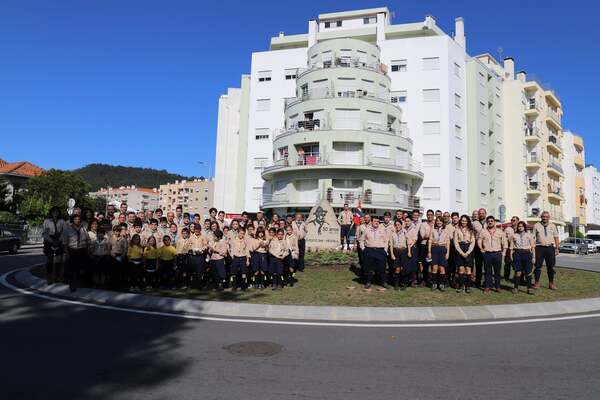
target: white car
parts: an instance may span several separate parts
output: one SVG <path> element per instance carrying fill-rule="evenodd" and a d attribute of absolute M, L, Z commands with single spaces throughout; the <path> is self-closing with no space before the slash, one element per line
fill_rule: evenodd
<path fill-rule="evenodd" d="M 598 251 L 598 246 L 594 241 L 594 240 L 586 238 L 584 241 L 587 245 L 588 251 L 588 253 L 597 253 Z"/>

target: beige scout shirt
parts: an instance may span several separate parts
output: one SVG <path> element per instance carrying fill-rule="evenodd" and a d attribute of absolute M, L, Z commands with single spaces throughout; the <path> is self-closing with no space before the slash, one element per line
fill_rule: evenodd
<path fill-rule="evenodd" d="M 299 251 L 298 240 L 297 236 L 293 233 L 290 235 L 286 235 L 285 238 L 286 243 L 289 250 L 291 254 L 293 259 L 298 259 L 299 255 Z"/>
<path fill-rule="evenodd" d="M 194 254 L 198 255 L 205 252 L 208 249 L 209 245 L 209 241 L 207 237 L 203 234 L 199 235 L 194 234 L 190 237 L 191 239 L 191 249 Z"/>
<path fill-rule="evenodd" d="M 515 230 L 512 226 L 508 226 L 510 227 L 505 228 L 504 232 L 505 232 L 508 242 L 510 243 L 514 234 L 515 234 Z"/>
<path fill-rule="evenodd" d="M 454 232 L 454 236 L 453 241 L 455 247 L 459 253 L 464 254 L 460 247 L 460 243 L 469 243 L 469 247 L 466 254 L 470 254 L 473 250 L 476 243 L 475 233 L 467 228 L 460 228 L 456 228 Z"/>
<path fill-rule="evenodd" d="M 294 221 L 292 224 L 293 231 L 297 236 L 299 241 L 305 239 L 307 232 L 307 228 L 305 223 L 304 222 L 300 222 Z"/>
<path fill-rule="evenodd" d="M 254 244 L 254 251 L 258 252 L 259 253 L 267 253 L 269 248 L 269 240 L 265 239 L 260 239 L 256 238 Z"/>
<path fill-rule="evenodd" d="M 164 236 L 160 230 L 153 231 L 149 229 L 143 231 L 141 237 L 141 242 L 142 246 L 146 247 L 149 238 L 154 237 L 157 243 L 157 247 L 161 247 L 163 245 L 162 241 L 163 237 Z"/>
<path fill-rule="evenodd" d="M 433 228 L 433 221 L 432 223 L 426 222 L 422 222 L 420 225 L 419 232 L 421 239 L 421 244 L 427 244 L 427 242 L 430 236 L 431 232 Z"/>
<path fill-rule="evenodd" d="M 111 256 L 115 257 L 118 256 L 122 256 L 127 254 L 127 247 L 128 249 L 127 239 L 123 237 L 119 237 L 113 236 L 111 238 Z"/>
<path fill-rule="evenodd" d="M 516 250 L 530 250 L 535 247 L 535 240 L 532 234 L 528 232 L 524 232 L 520 233 L 514 233 L 509 241 L 511 249 Z"/>
<path fill-rule="evenodd" d="M 363 249 L 367 247 L 372 248 L 383 248 L 387 251 L 389 241 L 389 237 L 387 231 L 381 225 L 376 228 L 369 226 L 366 230 L 361 238 L 360 246 Z"/>
<path fill-rule="evenodd" d="M 457 228 L 452 224 L 450 223 L 446 225 L 444 229 L 446 230 L 448 238 L 450 238 L 449 239 L 451 243 L 454 236 L 454 233 Z"/>
<path fill-rule="evenodd" d="M 241 239 L 239 237 L 235 237 L 229 241 L 229 252 L 232 257 L 250 257 L 250 251 L 245 237 Z"/>
<path fill-rule="evenodd" d="M 477 237 L 481 232 L 481 231 L 485 230 L 485 226 L 486 226 L 485 220 L 483 221 L 476 220 L 478 221 L 472 221 L 473 229 L 475 230 Z"/>
<path fill-rule="evenodd" d="M 409 242 L 411 245 L 416 243 L 418 239 L 418 236 L 420 229 L 421 222 L 414 222 L 406 229 L 407 233 L 407 238 Z"/>
<path fill-rule="evenodd" d="M 433 247 L 434 246 L 443 246 L 445 247 L 449 245 L 450 239 L 449 232 L 444 228 L 434 228 L 431 232 L 430 237 L 430 241 Z"/>
<path fill-rule="evenodd" d="M 353 222 L 353 212 L 350 210 L 342 210 L 338 218 L 339 223 L 342 225 L 351 225 Z"/>
<path fill-rule="evenodd" d="M 554 239 L 559 237 L 558 231 L 555 225 L 549 222 L 548 225 L 543 225 L 540 221 L 534 225 L 533 232 L 535 239 L 536 245 L 541 246 L 555 246 L 555 241 Z"/>
<path fill-rule="evenodd" d="M 507 243 L 506 236 L 501 229 L 495 228 L 491 230 L 487 229 L 481 231 L 479 235 L 478 244 L 482 251 L 483 252 L 497 252 L 507 248 Z"/>
<path fill-rule="evenodd" d="M 360 242 L 366 231 L 366 229 L 371 225 L 369 224 L 360 224 L 356 230 L 356 241 L 360 243 Z"/>
<path fill-rule="evenodd" d="M 229 246 L 226 240 L 225 239 L 221 239 L 220 241 L 214 242 L 214 241 L 210 243 L 211 256 L 210 257 L 211 260 L 218 260 L 222 259 L 226 256 L 227 256 Z"/>
<path fill-rule="evenodd" d="M 269 243 L 269 253 L 275 257 L 279 259 L 283 259 L 287 254 L 287 249 L 284 240 L 280 240 L 276 238 L 273 238 Z"/>
<path fill-rule="evenodd" d="M 390 235 L 391 245 L 393 248 L 403 250 L 401 249 L 406 249 L 408 246 L 408 242 L 407 231 L 404 229 L 402 229 L 398 231 L 395 231 Z"/>
<path fill-rule="evenodd" d="M 192 249 L 193 242 L 192 241 L 191 237 L 185 238 L 181 237 L 180 236 L 176 242 L 176 250 L 177 254 L 188 254 Z"/>

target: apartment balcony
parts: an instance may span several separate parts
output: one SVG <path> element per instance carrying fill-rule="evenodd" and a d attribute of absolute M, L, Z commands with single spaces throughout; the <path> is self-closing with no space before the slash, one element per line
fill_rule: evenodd
<path fill-rule="evenodd" d="M 541 140 L 541 136 L 542 136 L 540 128 L 537 126 L 526 126 L 524 130 L 525 132 L 525 140 L 527 143 L 531 143 L 535 144 L 539 142 Z"/>
<path fill-rule="evenodd" d="M 536 181 L 530 181 L 527 186 L 526 189 L 526 194 L 529 196 L 534 196 L 536 197 L 541 195 L 541 186 L 540 182 Z"/>
<path fill-rule="evenodd" d="M 555 129 L 560 130 L 562 129 L 560 116 L 557 111 L 555 111 L 550 108 L 548 108 L 546 122 L 550 125 L 554 126 Z"/>
<path fill-rule="evenodd" d="M 335 90 L 331 89 L 328 86 L 323 88 L 317 88 L 304 91 L 300 96 L 296 97 L 285 98 L 284 101 L 285 109 L 304 101 L 319 99 L 348 98 L 357 98 L 373 100 L 391 104 L 390 99 L 389 92 L 383 91 L 376 92 L 353 88 L 349 89 L 348 88 Z"/>
<path fill-rule="evenodd" d="M 578 152 L 583 152 L 584 148 L 583 140 L 581 136 L 577 135 L 573 135 L 573 143 Z"/>
<path fill-rule="evenodd" d="M 265 180 L 269 179 L 276 173 L 294 171 L 314 171 L 318 169 L 372 170 L 387 172 L 406 173 L 423 179 L 423 174 L 419 163 L 411 159 L 398 159 L 376 157 L 372 155 L 368 156 L 366 161 L 346 161 L 341 159 L 339 155 L 314 153 L 293 157 L 286 157 L 273 163 L 263 168 L 262 172 L 262 176 Z"/>
<path fill-rule="evenodd" d="M 541 167 L 541 158 L 536 154 L 528 154 L 526 158 L 526 168 L 532 169 L 536 169 Z"/>
<path fill-rule="evenodd" d="M 554 184 L 548 184 L 548 195 L 549 199 L 553 199 L 559 201 L 563 201 L 564 199 L 560 185 Z"/>
<path fill-rule="evenodd" d="M 562 167 L 558 161 L 554 160 L 550 160 L 548 163 L 547 167 L 548 169 L 548 173 L 551 174 L 555 175 L 559 177 L 562 177 L 564 173 Z"/>
<path fill-rule="evenodd" d="M 359 200 L 363 207 L 369 208 L 393 210 L 400 209 L 411 210 L 416 208 L 420 209 L 420 197 L 400 194 L 379 194 L 373 193 L 369 190 L 338 190 L 330 188 L 323 193 L 316 191 L 308 193 L 300 193 L 290 194 L 286 193 L 276 194 L 262 194 L 260 201 L 261 209 L 272 208 L 281 208 L 294 207 L 311 208 L 319 201 L 323 198 L 327 199 L 333 207 L 342 207 L 346 202 L 352 207 L 358 205 Z"/>
<path fill-rule="evenodd" d="M 294 125 L 288 128 L 278 129 L 273 132 L 276 139 L 296 134 L 303 134 L 305 137 L 307 133 L 317 135 L 321 133 L 331 133 L 331 131 L 365 131 L 394 136 L 401 137 L 412 143 L 409 133 L 409 129 L 405 126 L 395 127 L 383 126 L 379 124 L 369 123 L 363 123 L 359 120 L 354 124 L 350 124 L 356 127 L 354 128 L 336 128 L 330 124 L 326 119 L 314 119 L 310 120 L 297 121 Z M 315 136 L 314 140 L 318 140 L 318 136 Z M 349 122 L 353 121 L 345 121 Z"/>
<path fill-rule="evenodd" d="M 355 68 L 368 70 L 376 72 L 387 76 L 387 72 L 388 68 L 385 64 L 377 62 L 373 63 L 368 63 L 355 59 L 351 59 L 342 57 L 338 57 L 333 60 L 327 60 L 311 66 L 307 68 L 298 68 L 297 73 L 297 79 L 301 78 L 305 75 L 313 71 L 330 68 Z"/>
<path fill-rule="evenodd" d="M 557 153 L 562 153 L 563 150 L 562 143 L 561 139 L 556 136 L 557 135 L 551 134 L 550 134 L 548 139 L 547 146 L 548 148 L 553 150 Z"/>
<path fill-rule="evenodd" d="M 537 117 L 539 114 L 541 110 L 541 106 L 540 106 L 539 102 L 537 102 L 535 98 L 527 98 L 527 103 L 525 107 L 525 115 L 531 117 Z"/>
<path fill-rule="evenodd" d="M 574 163 L 577 167 L 582 169 L 586 167 L 585 166 L 582 154 L 578 153 L 579 154 L 575 154 L 574 159 Z"/>

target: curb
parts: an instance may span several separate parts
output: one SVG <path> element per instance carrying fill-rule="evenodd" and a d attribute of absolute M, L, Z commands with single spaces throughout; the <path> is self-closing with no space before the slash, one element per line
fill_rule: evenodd
<path fill-rule="evenodd" d="M 18 270 L 14 276 L 19 284 L 36 292 L 61 298 L 110 306 L 170 313 L 186 314 L 210 317 L 221 317 L 291 321 L 321 321 L 354 323 L 429 322 L 456 322 L 511 319 L 520 319 L 578 314 L 600 311 L 600 298 L 594 298 L 548 302 L 500 305 L 452 307 L 348 307 L 271 305 L 183 299 L 83 288 L 74 293 L 70 292 L 68 286 L 63 284 L 46 285 L 45 281 L 32 275 L 28 269 Z"/>

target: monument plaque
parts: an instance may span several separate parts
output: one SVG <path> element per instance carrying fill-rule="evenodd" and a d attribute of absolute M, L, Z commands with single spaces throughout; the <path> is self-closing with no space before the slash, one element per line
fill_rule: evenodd
<path fill-rule="evenodd" d="M 308 251 L 329 250 L 335 250 L 340 244 L 340 226 L 334 211 L 329 202 L 325 198 L 312 208 L 306 221 L 307 230 L 306 241 L 306 246 Z"/>

